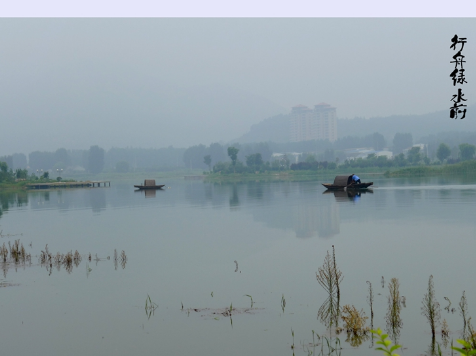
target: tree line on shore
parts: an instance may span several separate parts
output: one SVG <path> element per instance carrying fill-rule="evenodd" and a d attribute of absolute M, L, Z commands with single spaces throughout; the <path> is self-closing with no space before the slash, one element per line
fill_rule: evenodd
<path fill-rule="evenodd" d="M 384 136 L 376 132 L 362 137 L 347 137 L 341 138 L 332 143 L 328 141 L 315 141 L 276 143 L 271 142 L 246 144 L 233 143 L 229 144 L 213 143 L 208 146 L 201 144 L 184 149 L 171 147 L 156 149 L 126 148 L 113 148 L 106 150 L 96 145 L 86 150 L 68 150 L 61 148 L 53 152 L 32 151 L 28 156 L 18 153 L 8 156 L 0 156 L 0 161 L 5 162 L 14 172 L 18 169 L 28 169 L 29 174 L 40 176 L 45 172 L 58 175 L 79 172 L 86 172 L 96 174 L 104 171 L 124 173 L 132 171 L 170 171 L 180 169 L 197 169 L 218 172 L 247 172 L 281 170 L 301 170 L 334 169 L 338 167 L 358 168 L 375 167 L 403 167 L 424 164 L 454 163 L 473 158 L 476 136 L 470 133 L 465 135 L 448 133 L 441 136 L 429 136 L 421 140 L 425 145 L 425 150 L 413 146 L 412 134 L 406 133 L 395 133 L 391 147 L 393 158 L 387 158 L 377 152 L 388 146 Z M 369 147 L 378 153 L 359 158 L 350 158 L 347 150 L 356 147 Z M 228 153 L 229 146 L 236 148 L 236 160 L 231 159 Z M 449 145 L 441 141 L 442 137 L 446 139 Z M 462 138 L 468 141 L 462 143 Z"/>
<path fill-rule="evenodd" d="M 260 153 L 256 153 L 245 156 L 245 164 L 238 159 L 238 155 L 239 149 L 232 146 L 228 148 L 228 155 L 231 161 L 225 162 L 217 162 L 211 170 L 211 155 L 204 156 L 204 163 L 209 166 L 209 170 L 215 173 L 248 173 L 269 171 L 292 170 L 333 170 L 337 168 L 359 168 L 378 167 L 382 168 L 415 166 L 432 164 L 437 165 L 445 163 L 452 164 L 473 159 L 476 152 L 476 146 L 465 143 L 459 145 L 459 158 L 454 159 L 450 159 L 451 150 L 448 145 L 441 143 L 438 148 L 437 153 L 438 160 L 431 161 L 429 157 L 422 151 L 420 147 L 413 147 L 405 153 L 401 153 L 390 159 L 386 156 L 379 156 L 373 153 L 364 158 L 346 159 L 342 164 L 338 165 L 339 157 L 332 161 L 317 161 L 315 154 L 303 154 L 295 157 L 297 163 L 290 163 L 290 160 L 286 154 L 277 156 L 271 161 L 264 161 Z M 327 152 L 327 155 L 332 155 L 333 152 Z"/>

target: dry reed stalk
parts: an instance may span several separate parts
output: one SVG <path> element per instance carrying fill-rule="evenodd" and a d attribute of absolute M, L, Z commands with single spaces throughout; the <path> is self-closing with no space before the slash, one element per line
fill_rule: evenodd
<path fill-rule="evenodd" d="M 389 291 L 388 304 L 388 308 L 386 316 L 388 332 L 392 334 L 392 337 L 396 343 L 400 333 L 400 329 L 403 324 L 400 315 L 401 308 L 400 305 L 399 282 L 397 278 L 392 278 L 388 285 Z"/>
<path fill-rule="evenodd" d="M 432 274 L 429 278 L 428 287 L 428 291 L 425 295 L 422 301 L 423 306 L 422 307 L 422 313 L 427 319 L 431 327 L 432 335 L 433 339 L 435 335 L 436 326 L 440 323 L 439 322 L 441 316 L 440 311 L 440 306 L 436 299 L 433 281 L 433 277 Z"/>

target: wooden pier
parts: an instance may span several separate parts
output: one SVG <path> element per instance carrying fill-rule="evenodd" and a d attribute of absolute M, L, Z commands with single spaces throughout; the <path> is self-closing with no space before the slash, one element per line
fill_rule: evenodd
<path fill-rule="evenodd" d="M 101 187 L 101 183 L 103 187 L 110 186 L 110 181 L 81 181 L 79 182 L 62 182 L 40 183 L 31 183 L 25 186 L 29 189 L 45 189 L 68 188 L 76 188 L 93 187 L 91 188 L 97 187 Z"/>

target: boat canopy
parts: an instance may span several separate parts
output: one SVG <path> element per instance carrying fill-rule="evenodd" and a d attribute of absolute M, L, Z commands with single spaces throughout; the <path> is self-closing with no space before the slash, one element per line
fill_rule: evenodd
<path fill-rule="evenodd" d="M 154 186 L 156 185 L 155 180 L 150 179 L 146 179 L 145 181 L 144 179 L 144 186 Z"/>
<path fill-rule="evenodd" d="M 334 185 L 339 186 L 347 186 L 351 184 L 352 182 L 352 175 L 339 175 L 341 176 L 336 176 L 334 181 Z"/>

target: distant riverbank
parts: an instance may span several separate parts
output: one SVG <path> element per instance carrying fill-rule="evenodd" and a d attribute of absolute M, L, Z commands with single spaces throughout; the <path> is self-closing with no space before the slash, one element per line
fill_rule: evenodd
<path fill-rule="evenodd" d="M 0 183 L 0 191 L 10 191 L 12 192 L 26 190 L 26 184 L 29 182 L 25 181 L 22 181 L 18 182 L 4 182 Z"/>
<path fill-rule="evenodd" d="M 424 176 L 449 175 L 463 175 L 467 174 L 476 173 L 476 160 L 470 160 L 454 164 L 435 166 L 422 166 L 408 167 L 396 170 L 384 172 L 386 177 L 401 177 Z"/>
<path fill-rule="evenodd" d="M 360 175 L 362 179 L 367 176 L 384 175 L 386 170 L 378 167 L 370 167 L 352 171 L 348 169 L 320 170 L 298 170 L 269 171 L 252 173 L 229 173 L 225 174 L 217 173 L 210 173 L 205 175 L 204 180 L 211 182 L 225 182 L 252 181 L 250 180 L 259 181 L 285 180 L 292 181 L 320 180 L 325 179 L 333 182 L 335 175 L 345 175 L 354 173 Z"/>
<path fill-rule="evenodd" d="M 389 169 L 385 167 L 351 168 L 339 168 L 332 170 L 327 169 L 313 170 L 294 170 L 270 171 L 251 173 L 229 173 L 225 174 L 219 173 L 212 173 L 206 174 L 204 178 L 206 181 L 219 182 L 255 180 L 282 180 L 299 181 L 323 179 L 332 180 L 336 175 L 356 174 L 365 179 L 372 176 L 377 175 L 388 177 L 408 177 L 427 176 L 450 175 L 463 175 L 476 173 L 476 160 L 471 160 L 453 164 L 441 165 L 424 165 L 401 168 L 402 169 L 395 168 Z"/>

